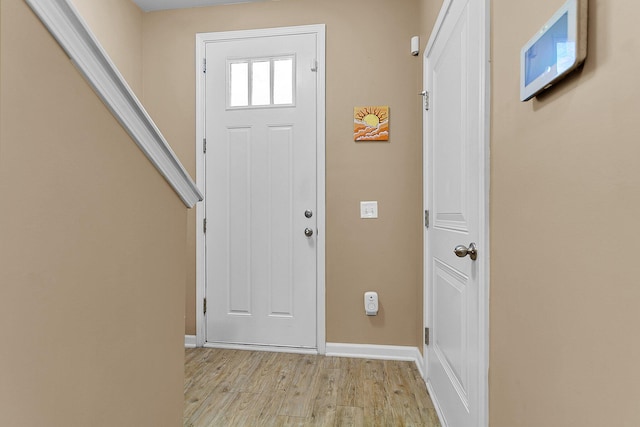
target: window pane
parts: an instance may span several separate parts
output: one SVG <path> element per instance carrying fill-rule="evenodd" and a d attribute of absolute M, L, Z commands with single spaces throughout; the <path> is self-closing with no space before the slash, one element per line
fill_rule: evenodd
<path fill-rule="evenodd" d="M 274 104 L 278 105 L 287 104 L 293 104 L 293 61 L 292 57 L 287 59 L 277 60 L 274 61 Z"/>
<path fill-rule="evenodd" d="M 248 63 L 232 63 L 230 66 L 230 106 L 235 107 L 248 106 Z"/>
<path fill-rule="evenodd" d="M 251 105 L 256 106 L 271 104 L 271 96 L 270 91 L 271 87 L 270 70 L 270 61 L 262 61 L 258 62 L 253 62 L 252 67 L 252 90 Z"/>

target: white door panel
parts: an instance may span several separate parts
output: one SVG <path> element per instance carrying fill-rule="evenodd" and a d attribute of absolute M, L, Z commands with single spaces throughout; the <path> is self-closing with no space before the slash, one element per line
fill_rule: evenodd
<path fill-rule="evenodd" d="M 425 175 L 426 207 L 430 212 L 430 226 L 425 233 L 425 276 L 428 312 L 426 321 L 430 329 L 430 344 L 426 347 L 427 361 L 427 382 L 442 419 L 443 425 L 453 427 L 474 427 L 484 425 L 484 394 L 481 340 L 483 323 L 481 318 L 480 267 L 486 254 L 484 244 L 481 240 L 481 227 L 484 220 L 481 199 L 484 195 L 483 142 L 483 82 L 482 43 L 484 29 L 482 0 L 451 0 L 448 12 L 440 23 L 439 30 L 425 56 L 425 84 L 430 96 L 430 109 L 425 115 Z M 475 261 L 468 256 L 460 258 L 454 252 L 454 248 L 460 245 L 469 246 L 472 242 L 482 249 Z"/>
<path fill-rule="evenodd" d="M 316 348 L 316 216 L 305 217 L 306 209 L 316 213 L 316 75 L 309 66 L 316 57 L 314 34 L 295 35 L 242 39 L 207 44 L 206 111 L 207 164 L 206 169 L 206 212 L 208 228 L 206 235 L 207 295 L 206 338 L 209 343 L 285 346 Z M 278 78 L 273 77 L 279 58 L 293 58 L 292 103 L 281 105 L 274 103 L 283 98 L 274 95 L 270 105 L 268 89 Z M 258 65 L 247 65 L 247 105 L 233 105 L 244 97 L 229 93 L 238 88 L 229 82 L 231 65 L 231 63 L 256 61 Z M 254 77 L 269 67 L 271 61 L 271 72 L 259 83 Z M 305 228 L 313 230 L 315 235 L 305 236 Z M 266 85 L 255 91 L 257 84 Z"/>

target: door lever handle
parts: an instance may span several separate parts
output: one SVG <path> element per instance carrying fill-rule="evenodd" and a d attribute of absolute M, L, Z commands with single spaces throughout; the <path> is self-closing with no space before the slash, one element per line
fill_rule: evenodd
<path fill-rule="evenodd" d="M 454 252 L 457 256 L 462 258 L 468 255 L 471 259 L 472 260 L 476 260 L 477 258 L 477 249 L 475 243 L 471 243 L 467 249 L 467 247 L 463 245 L 459 245 L 454 248 Z"/>

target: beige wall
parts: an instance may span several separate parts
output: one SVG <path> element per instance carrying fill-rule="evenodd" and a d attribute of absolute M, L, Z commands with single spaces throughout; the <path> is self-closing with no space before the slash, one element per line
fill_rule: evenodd
<path fill-rule="evenodd" d="M 183 335 L 186 220 L 186 208 L 114 119 L 23 0 L 0 1 L 0 77 L 0 388 L 0 426 L 181 426 L 183 375 Z"/>
<path fill-rule="evenodd" d="M 639 369 L 640 347 L 632 328 L 639 323 L 640 288 L 634 270 L 634 251 L 621 249 L 640 240 L 632 220 L 640 215 L 637 136 L 640 86 L 635 83 L 639 44 L 633 21 L 640 7 L 633 1 L 591 0 L 590 53 L 584 70 L 537 100 L 518 102 L 518 56 L 520 47 L 558 6 L 557 0 L 492 2 L 491 317 L 490 418 L 492 427 L 638 425 L 640 421 Z M 138 94 L 143 84 L 146 105 L 193 176 L 194 172 L 194 34 L 198 32 L 317 23 L 327 23 L 327 205 L 327 327 L 328 341 L 419 345 L 421 318 L 421 240 L 417 233 L 421 200 L 419 119 L 415 89 L 420 87 L 420 60 L 406 54 L 409 36 L 420 33 L 423 48 L 443 0 L 408 2 L 401 7 L 390 2 L 285 1 L 155 13 L 142 16 L 143 34 L 138 35 L 139 10 L 127 14 L 127 40 L 108 39 L 110 24 L 85 16 Z M 32 141 L 50 140 L 50 128 L 66 129 L 62 116 L 88 115 L 87 123 L 106 129 L 99 134 L 127 139 L 108 116 L 96 119 L 97 102 L 77 80 L 68 83 L 91 108 L 60 112 L 55 93 L 43 103 L 41 94 L 69 89 L 18 71 L 35 69 L 42 56 L 17 59 L 6 34 L 16 34 L 13 14 L 21 2 L 2 0 L 2 138 L 0 144 L 2 211 L 2 284 L 2 325 L 26 323 L 31 334 L 28 341 L 22 328 L 3 329 L 2 340 L 24 348 L 19 357 L 2 346 L 2 377 L 21 385 L 14 395 L 30 395 L 32 400 L 14 401 L 5 388 L 1 400 L 16 406 L 0 413 L 9 423 L 21 411 L 32 415 L 26 424 L 39 424 L 42 413 L 57 419 L 70 412 L 67 398 L 76 399 L 89 410 L 73 416 L 92 423 L 91 414 L 123 401 L 119 388 L 128 373 L 149 381 L 180 383 L 174 369 L 168 378 L 151 378 L 148 369 L 136 370 L 142 357 L 134 348 L 146 339 L 179 341 L 175 321 L 163 325 L 172 333 L 149 337 L 141 330 L 146 324 L 121 297 L 124 292 L 140 302 L 148 283 L 122 254 L 116 256 L 95 237 L 96 223 L 81 219 L 97 215 L 102 235 L 111 221 L 117 221 L 123 247 L 136 247 L 185 215 L 160 180 L 149 173 L 140 178 L 140 192 L 155 189 L 143 206 L 137 206 L 134 189 L 125 195 L 107 166 L 120 162 L 134 163 L 141 173 L 150 166 L 129 143 L 119 148 L 96 146 L 106 152 L 85 162 L 65 161 L 50 149 L 94 138 L 95 131 L 81 127 L 52 144 L 35 146 Z M 392 107 L 392 143 L 360 146 L 349 138 L 353 105 L 387 103 Z M 175 265 L 154 280 L 175 283 L 187 276 L 187 333 L 194 333 L 194 235 L 188 233 L 186 257 L 172 245 L 155 256 Z M 383 309 L 379 318 L 365 318 L 361 312 L 361 293 L 368 288 L 380 291 Z M 86 170 L 100 171 L 101 198 L 87 190 L 89 183 L 68 182 L 61 169 L 89 176 Z M 372 222 L 357 220 L 357 201 L 379 199 L 382 219 Z M 35 117 L 49 125 L 29 132 L 29 143 L 19 143 L 26 110 L 33 115 L 36 104 Z M 141 397 L 144 388 L 136 380 L 126 396 L 133 401 L 126 414 L 153 404 Z M 128 225 L 112 202 L 115 191 L 136 207 Z M 42 33 L 47 63 L 61 68 L 70 67 Z M 29 92 L 32 103 L 7 101 L 17 98 L 15 82 L 34 81 Z M 158 298 L 171 318 L 177 317 L 175 288 Z M 175 204 L 152 226 L 141 220 L 167 204 Z M 91 381 L 106 382 L 96 395 L 75 392 Z M 142 74 L 137 48 L 126 49 L 127 41 L 142 37 Z M 48 399 L 64 376 L 70 391 Z M 22 183 L 27 196 L 8 188 L 8 181 Z M 176 243 L 185 238 L 181 229 L 164 238 Z M 177 350 L 158 363 L 177 365 Z M 86 356 L 101 356 L 100 370 L 90 365 Z M 104 258 L 120 266 L 115 273 L 98 261 Z M 370 25 L 382 15 L 386 22 L 373 32 Z M 84 201 L 81 210 L 65 207 L 79 198 Z M 34 413 L 21 402 L 35 402 L 42 411 Z M 76 335 L 89 337 L 90 345 L 77 345 Z M 98 291 L 103 305 L 89 311 Z M 189 230 L 195 229 L 193 211 L 187 218 Z M 67 362 L 80 367 L 78 372 L 65 369 Z M 24 321 L 22 302 L 32 314 Z M 90 280 L 95 285 L 87 291 L 81 285 Z M 121 337 L 120 346 L 104 338 Z M 41 354 L 41 342 L 48 344 L 49 352 Z M 67 240 L 61 252 L 54 242 Z M 117 358 L 127 350 L 127 364 Z M 56 221 L 42 222 L 43 212 Z M 25 170 L 26 157 L 35 165 Z M 150 265 L 150 258 L 135 261 Z M 103 369 L 112 363 L 120 369 Z"/>
<path fill-rule="evenodd" d="M 419 15 L 421 20 L 420 24 L 421 46 L 421 55 L 423 54 L 429 39 L 430 35 L 443 3 L 443 0 L 419 0 L 420 8 L 420 13 Z"/>
<path fill-rule="evenodd" d="M 137 96 L 142 99 L 142 24 L 143 12 L 130 0 L 111 0 L 107 1 L 85 0 L 71 0 L 74 5 L 126 80 Z"/>
<path fill-rule="evenodd" d="M 186 332 L 194 333 L 194 237 L 183 228 L 195 229 L 193 211 L 187 216 L 179 201 L 107 112 L 21 0 L 2 0 L 0 151 L 0 378 L 0 425 L 178 425 L 181 412 L 183 281 L 187 276 L 190 313 Z M 640 323 L 640 296 L 633 249 L 640 236 L 632 221 L 640 215 L 638 188 L 640 86 L 635 79 L 640 43 L 633 25 L 640 6 L 630 0 L 591 0 L 590 53 L 584 70 L 537 100 L 518 102 L 518 56 L 520 47 L 558 6 L 556 0 L 492 2 L 491 315 L 490 419 L 492 427 L 640 425 L 639 343 L 633 328 Z M 327 23 L 328 82 L 327 171 L 327 332 L 329 341 L 418 345 L 421 321 L 421 293 L 420 184 L 419 100 L 414 97 L 421 61 L 406 54 L 410 35 L 423 34 L 422 49 L 442 1 L 393 2 L 284 1 L 156 13 L 143 15 L 143 79 L 140 74 L 136 29 L 139 12 L 131 12 L 125 42 L 101 40 L 138 94 L 144 84 L 146 105 L 193 176 L 194 172 L 194 36 L 196 32 L 315 23 Z M 351 113 L 353 105 L 387 103 L 392 107 L 392 143 L 363 145 L 351 142 Z M 365 318 L 361 310 L 361 293 L 367 289 L 379 290 L 383 309 L 379 318 Z M 357 202 L 364 199 L 380 200 L 381 220 L 368 222 L 357 220 Z M 113 24 L 93 20 L 82 0 L 75 0 L 98 35 Z M 380 16 L 386 23 L 371 31 Z"/>
<path fill-rule="evenodd" d="M 343 1 L 283 0 L 279 1 L 150 13 L 143 17 L 143 65 L 145 104 L 191 174 L 195 176 L 195 33 L 204 32 L 322 23 L 327 24 L 327 339 L 333 342 L 408 345 L 419 346 L 422 321 L 421 286 L 421 128 L 420 103 L 415 84 L 419 76 L 420 60 L 409 53 L 409 38 L 419 32 L 418 0 L 395 2 L 384 0 Z M 357 144 L 352 141 L 352 118 L 354 105 L 389 104 L 391 109 L 391 143 Z M 363 292 L 374 289 L 380 294 L 381 312 L 377 317 L 365 317 L 363 307 Z M 379 220 L 359 220 L 359 200 L 379 200 Z M 195 301 L 195 248 L 190 235 L 188 299 Z M 195 308 L 193 302 L 187 313 L 186 334 L 195 334 Z M 189 218 L 195 230 L 193 213 Z"/>
<path fill-rule="evenodd" d="M 640 216 L 640 119 L 640 88 L 637 69 L 640 65 L 640 39 L 636 24 L 640 4 L 632 0 L 590 0 L 589 54 L 584 70 L 538 99 L 525 103 L 518 102 L 519 49 L 562 3 L 556 0 L 513 0 L 492 2 L 492 53 L 491 230 L 492 257 L 491 300 L 490 411 L 491 427 L 547 426 L 640 426 L 640 345 L 635 328 L 640 324 L 640 290 L 635 249 L 640 233 L 635 223 Z"/>

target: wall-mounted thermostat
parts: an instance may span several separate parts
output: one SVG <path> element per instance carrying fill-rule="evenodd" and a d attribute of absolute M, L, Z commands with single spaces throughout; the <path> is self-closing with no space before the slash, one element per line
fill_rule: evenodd
<path fill-rule="evenodd" d="M 527 101 L 563 78 L 573 70 L 584 62 L 587 55 L 587 28 L 588 0 L 568 0 L 552 17 L 523 47 L 521 51 L 520 101 Z"/>

